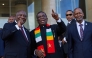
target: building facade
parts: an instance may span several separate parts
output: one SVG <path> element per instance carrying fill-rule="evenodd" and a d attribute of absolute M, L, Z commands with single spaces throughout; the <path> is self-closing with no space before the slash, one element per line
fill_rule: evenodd
<path fill-rule="evenodd" d="M 74 10 L 74 8 L 79 7 L 83 9 L 85 15 L 84 19 L 86 19 L 88 21 L 92 22 L 91 18 L 92 16 L 91 17 L 92 13 L 92 6 L 91 8 L 92 5 L 91 0 L 0 0 L 0 28 L 3 28 L 3 26 L 7 21 L 9 16 L 13 15 L 14 17 L 16 13 L 16 12 L 20 10 L 25 10 L 26 11 L 28 16 L 27 15 L 27 20 L 25 24 L 24 24 L 26 28 L 30 29 L 31 30 L 38 26 L 36 19 L 36 16 L 37 12 L 42 11 L 46 12 L 46 13 L 48 17 L 48 23 L 51 24 L 55 24 L 56 22 L 52 17 L 51 15 L 52 11 L 52 9 L 59 14 L 59 18 L 60 16 L 64 22 L 67 23 L 67 21 L 65 17 L 65 12 L 68 10 Z"/>

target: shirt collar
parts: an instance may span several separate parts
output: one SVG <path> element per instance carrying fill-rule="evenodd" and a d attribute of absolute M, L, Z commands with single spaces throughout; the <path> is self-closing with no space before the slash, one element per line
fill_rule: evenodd
<path fill-rule="evenodd" d="M 85 23 L 84 19 L 81 24 L 83 25 L 83 27 Z M 79 27 L 80 24 L 81 23 L 76 22 L 76 23 Z"/>
<path fill-rule="evenodd" d="M 68 21 L 69 25 L 71 22 L 72 21 Z"/>
<path fill-rule="evenodd" d="M 16 23 L 17 23 L 16 19 L 15 22 Z M 24 28 L 23 24 L 22 27 L 23 28 Z"/>

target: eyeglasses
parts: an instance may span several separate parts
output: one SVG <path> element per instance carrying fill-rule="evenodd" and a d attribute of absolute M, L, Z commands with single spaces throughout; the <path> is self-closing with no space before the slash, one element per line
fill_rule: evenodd
<path fill-rule="evenodd" d="M 72 14 L 66 14 L 66 16 L 72 16 Z"/>

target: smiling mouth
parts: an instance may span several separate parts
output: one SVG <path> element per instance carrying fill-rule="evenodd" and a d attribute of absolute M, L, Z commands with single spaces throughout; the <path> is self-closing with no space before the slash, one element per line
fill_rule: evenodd
<path fill-rule="evenodd" d="M 44 23 L 46 21 L 43 20 L 40 22 Z"/>

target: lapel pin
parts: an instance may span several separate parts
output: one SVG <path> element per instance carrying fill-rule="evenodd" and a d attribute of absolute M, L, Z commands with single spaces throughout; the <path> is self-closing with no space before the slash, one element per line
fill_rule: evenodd
<path fill-rule="evenodd" d="M 87 26 L 87 23 L 86 24 Z"/>

